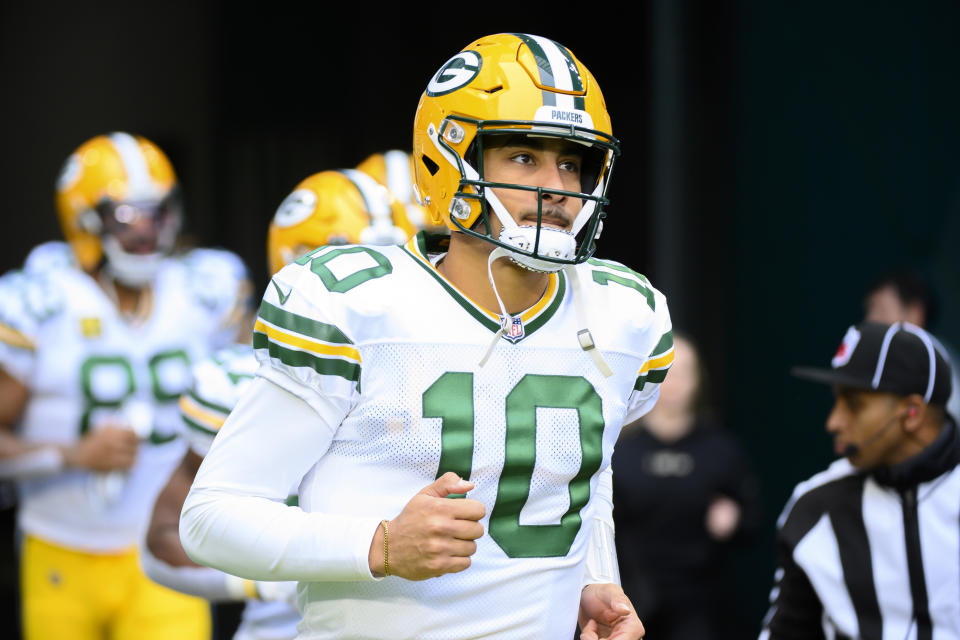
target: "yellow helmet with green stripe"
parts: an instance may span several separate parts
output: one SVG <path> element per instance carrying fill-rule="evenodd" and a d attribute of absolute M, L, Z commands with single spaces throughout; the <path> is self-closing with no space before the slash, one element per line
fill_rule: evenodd
<path fill-rule="evenodd" d="M 414 176 L 412 155 L 406 151 L 394 149 L 380 153 L 376 153 L 369 156 L 355 168 L 372 177 L 383 186 L 404 205 L 408 220 L 418 229 L 425 229 L 436 232 L 446 231 L 444 226 L 430 226 L 425 209 L 415 200 L 413 188 L 413 180 Z"/>
<path fill-rule="evenodd" d="M 271 222 L 268 232 L 268 264 L 271 274 L 280 270 L 283 266 L 318 246 L 334 244 L 399 244 L 405 242 L 416 230 L 407 218 L 403 205 L 369 175 L 353 169 L 317 173 L 303 180 L 282 202 Z"/>
<path fill-rule="evenodd" d="M 583 262 L 593 254 L 607 201 L 606 194 L 614 161 L 619 154 L 619 142 L 613 137 L 611 123 L 600 88 L 590 71 L 565 47 L 544 37 L 522 34 L 500 34 L 478 39 L 446 62 L 430 80 L 417 108 L 414 129 L 414 162 L 418 197 L 434 223 L 502 245 L 518 263 L 537 270 L 554 271 L 566 264 Z M 491 136 L 522 135 L 568 139 L 584 146 L 580 193 L 540 190 L 538 201 L 545 192 L 575 197 L 584 202 L 568 239 L 546 228 L 518 229 L 491 189 L 531 189 L 527 186 L 491 182 L 484 179 L 482 163 L 484 144 Z M 490 225 L 491 213 L 501 221 L 505 231 L 494 238 Z"/>

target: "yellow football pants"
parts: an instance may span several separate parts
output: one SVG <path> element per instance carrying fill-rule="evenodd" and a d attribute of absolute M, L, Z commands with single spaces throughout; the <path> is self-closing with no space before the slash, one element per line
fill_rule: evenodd
<path fill-rule="evenodd" d="M 21 558 L 21 587 L 24 640 L 71 639 L 86 640 L 209 640 L 211 633 L 210 606 L 205 600 L 176 592 L 151 582 L 141 570 L 136 550 L 107 555 L 94 554 L 66 549 L 25 535 Z"/>

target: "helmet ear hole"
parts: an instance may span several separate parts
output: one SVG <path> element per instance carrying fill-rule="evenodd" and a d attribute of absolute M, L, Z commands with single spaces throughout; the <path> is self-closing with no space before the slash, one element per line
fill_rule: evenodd
<path fill-rule="evenodd" d="M 437 173 L 439 169 L 439 165 L 430 158 L 423 153 L 420 157 L 422 163 L 429 173 L 433 176 Z"/>

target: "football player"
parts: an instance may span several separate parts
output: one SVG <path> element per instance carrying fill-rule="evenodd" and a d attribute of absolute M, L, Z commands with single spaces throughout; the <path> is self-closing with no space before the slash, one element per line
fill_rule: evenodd
<path fill-rule="evenodd" d="M 610 500 L 610 457 L 621 427 L 651 409 L 672 359 L 671 325 L 665 299 L 644 277 L 619 264 L 592 258 L 618 147 L 597 81 L 567 48 L 543 37 L 504 33 L 479 39 L 445 63 L 428 83 L 414 122 L 414 157 L 418 195 L 435 223 L 450 227 L 449 249 L 443 254 L 422 234 L 401 247 L 325 247 L 302 257 L 274 276 L 261 305 L 254 343 L 261 364 L 257 376 L 221 431 L 195 480 L 181 518 L 181 539 L 193 559 L 251 579 L 301 580 L 302 638 L 568 638 L 579 620 L 583 638 L 639 638 L 644 628 L 617 583 Z M 277 503 L 298 482 L 301 510 Z"/>
<path fill-rule="evenodd" d="M 215 602 L 247 600 L 241 625 L 233 640 L 276 640 L 295 637 L 300 616 L 293 606 L 296 582 L 250 581 L 194 564 L 182 550 L 178 529 L 180 512 L 195 474 L 229 412 L 246 392 L 258 366 L 252 346 L 246 344 L 223 350 L 193 367 L 193 390 L 181 397 L 180 406 L 190 448 L 157 499 L 141 559 L 148 575 L 157 582 L 182 592 L 204 597 Z M 267 252 L 270 272 L 275 274 L 286 264 L 321 245 L 370 244 L 400 244 L 411 236 L 413 229 L 406 217 L 405 207 L 365 173 L 349 170 L 320 172 L 302 181 L 281 204 L 269 227 Z M 292 486 L 291 494 L 296 494 L 297 486 Z"/>
<path fill-rule="evenodd" d="M 24 637 L 29 638 L 207 638 L 210 633 L 209 604 L 153 584 L 141 571 L 135 550 L 154 498 L 185 449 L 179 438 L 178 398 L 190 385 L 190 364 L 231 340 L 248 297 L 245 270 L 237 257 L 224 251 L 196 250 L 178 258 L 170 257 L 181 219 L 176 179 L 170 161 L 152 141 L 124 133 L 114 133 L 87 140 L 68 159 L 56 186 L 56 207 L 72 256 L 56 243 L 43 245 L 32 253 L 23 269 L 0 278 L 0 419 L 6 451 L 0 474 L 19 479 L 20 501 L 18 524 L 23 533 L 21 576 Z"/>

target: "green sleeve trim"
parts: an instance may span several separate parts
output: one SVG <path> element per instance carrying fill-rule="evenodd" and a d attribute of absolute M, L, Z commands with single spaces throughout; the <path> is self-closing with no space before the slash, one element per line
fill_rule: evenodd
<path fill-rule="evenodd" d="M 295 332 L 308 337 L 330 343 L 343 344 L 354 344 L 347 336 L 335 326 L 310 319 L 284 310 L 269 303 L 264 300 L 260 306 L 259 317 L 268 322 L 283 329 Z"/>
<path fill-rule="evenodd" d="M 253 345 L 255 349 L 266 349 L 271 357 L 279 359 L 283 364 L 294 367 L 308 367 L 322 375 L 335 375 L 353 382 L 358 382 L 360 378 L 361 366 L 358 364 L 337 359 L 318 357 L 306 352 L 289 349 L 272 341 L 263 333 L 255 332 L 253 338 Z"/>

